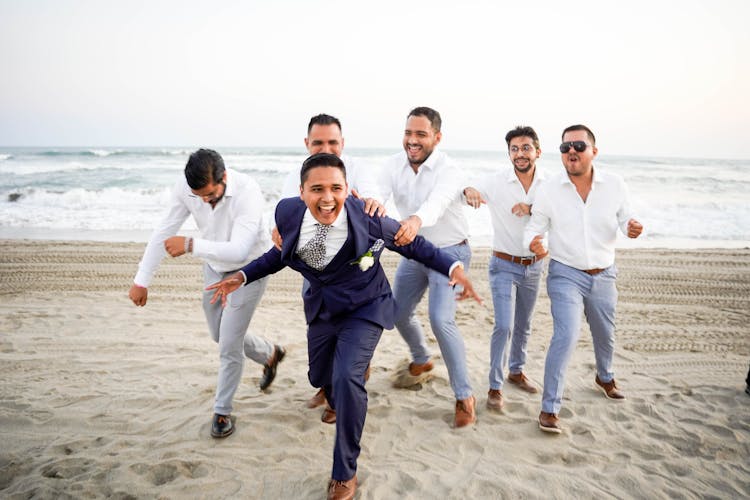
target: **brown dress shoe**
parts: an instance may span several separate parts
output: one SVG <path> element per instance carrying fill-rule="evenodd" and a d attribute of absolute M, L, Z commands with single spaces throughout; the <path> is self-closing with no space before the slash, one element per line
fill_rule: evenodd
<path fill-rule="evenodd" d="M 418 376 L 426 372 L 431 371 L 434 367 L 433 361 L 429 360 L 423 364 L 409 363 L 409 373 L 413 376 Z"/>
<path fill-rule="evenodd" d="M 330 407 L 327 403 L 326 406 L 321 416 L 321 422 L 329 424 L 334 424 L 336 421 L 336 411 Z"/>
<path fill-rule="evenodd" d="M 324 390 L 321 388 L 313 397 L 309 399 L 306 405 L 309 408 L 315 408 L 322 405 L 326 403 L 326 400 Z"/>
<path fill-rule="evenodd" d="M 488 393 L 487 406 L 488 409 L 497 411 L 501 411 L 504 406 L 504 402 L 501 390 L 490 389 Z"/>
<path fill-rule="evenodd" d="M 522 390 L 531 393 L 538 393 L 538 388 L 534 386 L 524 374 L 521 372 L 516 374 L 509 373 L 507 378 L 508 382 L 518 387 Z"/>
<path fill-rule="evenodd" d="M 330 500 L 349 500 L 354 498 L 357 486 L 357 479 L 356 475 L 352 479 L 345 481 L 340 481 L 331 479 L 328 486 L 327 499 Z"/>
<path fill-rule="evenodd" d="M 539 427 L 542 431 L 550 433 L 560 434 L 562 430 L 559 423 L 559 419 L 556 414 L 544 412 L 541 412 L 538 419 L 539 423 Z"/>
<path fill-rule="evenodd" d="M 459 428 L 467 426 L 476 422 L 476 418 L 475 405 L 476 401 L 474 395 L 466 399 L 456 401 L 454 427 Z"/>
<path fill-rule="evenodd" d="M 609 382 L 602 382 L 597 375 L 595 379 L 595 388 L 602 390 L 607 398 L 618 401 L 622 401 L 626 399 L 624 394 L 619 390 L 614 379 Z"/>

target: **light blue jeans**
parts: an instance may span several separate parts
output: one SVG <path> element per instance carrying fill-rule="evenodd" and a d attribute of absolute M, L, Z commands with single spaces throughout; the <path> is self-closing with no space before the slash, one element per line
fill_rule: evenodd
<path fill-rule="evenodd" d="M 428 307 L 429 317 L 432 330 L 437 340 L 447 368 L 452 389 L 457 400 L 462 400 L 472 396 L 472 391 L 468 374 L 464 341 L 455 322 L 456 301 L 456 292 L 448 283 L 448 277 L 413 260 L 402 258 L 397 268 L 394 280 L 393 293 L 397 306 L 396 327 L 409 347 L 413 362 L 420 364 L 427 362 L 431 356 L 420 322 L 416 316 L 415 309 L 425 293 L 429 288 Z M 471 248 L 466 244 L 440 248 L 441 252 L 445 253 L 455 261 L 460 260 L 468 271 L 471 255 Z"/>
<path fill-rule="evenodd" d="M 265 364 L 274 352 L 274 345 L 262 338 L 247 331 L 250 322 L 256 308 L 261 299 L 269 278 L 267 277 L 241 287 L 227 296 L 227 306 L 222 308 L 220 299 L 214 304 L 209 304 L 214 291 L 203 291 L 203 307 L 211 337 L 219 346 L 220 363 L 217 384 L 214 411 L 219 414 L 228 415 L 232 412 L 232 400 L 241 380 L 244 362 L 243 354 L 257 363 Z M 234 273 L 217 273 L 204 263 L 204 284 L 208 285 L 223 279 Z"/>
<path fill-rule="evenodd" d="M 498 390 L 502 389 L 504 381 L 503 367 L 506 356 L 508 339 L 511 338 L 509 361 L 509 371 L 514 374 L 522 372 L 526 359 L 528 340 L 531 332 L 532 316 L 538 295 L 540 282 L 543 271 L 543 259 L 528 266 L 511 262 L 492 256 L 489 265 L 489 283 L 491 288 L 494 310 L 494 326 L 490 346 L 489 388 Z"/>
<path fill-rule="evenodd" d="M 615 340 L 615 312 L 617 301 L 616 279 L 617 269 L 615 265 L 594 276 L 551 259 L 547 281 L 547 290 L 550 298 L 553 321 L 553 333 L 545 363 L 544 386 L 542 401 L 542 411 L 555 414 L 559 413 L 564 389 L 565 373 L 579 337 L 584 313 L 591 330 L 597 374 L 602 382 L 610 382 L 614 377 L 612 370 Z"/>

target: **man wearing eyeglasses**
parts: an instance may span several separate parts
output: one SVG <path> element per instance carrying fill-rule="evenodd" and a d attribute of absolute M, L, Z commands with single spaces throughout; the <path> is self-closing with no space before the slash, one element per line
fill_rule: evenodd
<path fill-rule="evenodd" d="M 548 230 L 550 263 L 547 284 L 553 319 L 553 333 L 546 358 L 541 412 L 538 421 L 542 432 L 561 433 L 558 415 L 561 407 L 566 371 L 581 330 L 581 320 L 584 313 L 591 331 L 596 364 L 594 387 L 611 400 L 622 401 L 625 397 L 616 384 L 612 367 L 614 350 L 616 287 L 615 245 L 618 228 L 630 238 L 638 238 L 644 227 L 633 217 L 626 185 L 621 177 L 592 166 L 598 153 L 593 132 L 585 125 L 574 125 L 564 129 L 560 151 L 566 172 L 549 179 L 538 192 L 531 219 L 524 232 L 524 244 L 539 257 L 547 252 L 542 234 Z"/>
<path fill-rule="evenodd" d="M 463 189 L 467 204 L 477 209 L 485 202 L 490 211 L 493 228 L 493 253 L 489 265 L 489 281 L 493 298 L 495 322 L 490 344 L 489 388 L 487 406 L 490 410 L 501 411 L 504 405 L 502 390 L 504 382 L 503 365 L 508 339 L 511 339 L 508 382 L 529 393 L 537 393 L 539 389 L 523 374 L 533 311 L 537 300 L 542 272 L 543 257 L 538 258 L 523 243 L 524 228 L 529 220 L 536 193 L 544 178 L 544 174 L 536 169 L 536 161 L 541 153 L 538 137 L 533 128 L 519 126 L 507 133 L 505 138 L 512 167 L 503 167 L 498 172 L 478 180 L 474 186 Z"/>
<path fill-rule="evenodd" d="M 222 279 L 264 253 L 271 243 L 262 222 L 263 196 L 258 185 L 251 177 L 225 167 L 222 157 L 215 150 L 201 149 L 190 155 L 181 179 L 174 186 L 169 210 L 153 233 L 146 248 L 128 295 L 136 306 L 145 306 L 148 298 L 148 288 L 165 254 L 175 257 L 190 253 L 204 260 L 203 271 L 205 286 Z M 203 292 L 203 308 L 211 337 L 218 344 L 220 361 L 211 431 L 213 438 L 223 438 L 233 433 L 235 427 L 231 415 L 233 397 L 240 383 L 245 356 L 264 366 L 260 384 L 261 391 L 267 389 L 275 378 L 278 364 L 286 354 L 284 349 L 248 332 L 249 323 L 266 287 L 267 278 L 255 282 L 231 300 L 226 308 L 210 303 L 212 292 Z M 198 239 L 175 234 L 191 214 L 202 235 Z"/>

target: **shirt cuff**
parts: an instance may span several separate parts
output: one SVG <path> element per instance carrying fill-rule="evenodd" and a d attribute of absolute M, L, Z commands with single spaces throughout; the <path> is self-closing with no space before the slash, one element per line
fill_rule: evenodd
<path fill-rule="evenodd" d="M 242 286 L 246 285 L 247 283 L 247 277 L 244 272 L 245 271 L 239 270 L 238 272 L 242 274 L 243 279 Z"/>
<path fill-rule="evenodd" d="M 464 269 L 464 265 L 461 261 L 457 261 L 453 263 L 449 269 L 448 276 L 450 276 L 455 268 L 458 267 L 462 267 L 460 268 Z"/>

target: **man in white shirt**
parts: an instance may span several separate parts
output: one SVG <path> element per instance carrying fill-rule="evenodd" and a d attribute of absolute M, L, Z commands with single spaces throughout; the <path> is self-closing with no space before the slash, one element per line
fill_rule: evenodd
<path fill-rule="evenodd" d="M 374 168 L 366 169 L 356 163 L 350 156 L 343 153 L 344 141 L 340 119 L 327 114 L 319 114 L 312 117 L 309 122 L 304 143 L 310 156 L 321 153 L 333 154 L 342 159 L 346 168 L 349 189 L 354 191 L 357 197 L 365 198 L 365 211 L 372 216 L 377 212 L 381 216 L 385 215 L 381 191 L 378 184 L 379 176 Z M 288 174 L 281 192 L 281 199 L 288 198 L 295 198 L 300 196 L 299 171 L 293 171 Z M 326 404 L 324 391 L 320 389 L 307 403 L 307 408 L 314 408 Z M 335 411 L 327 404 L 321 416 L 322 422 L 331 424 L 335 423 L 336 418 Z M 276 226 L 272 232 L 273 243 L 280 249 L 282 245 L 282 241 Z M 308 285 L 305 279 L 303 283 L 303 293 Z M 369 369 L 366 373 L 366 379 L 369 379 Z"/>
<path fill-rule="evenodd" d="M 564 388 L 564 376 L 580 333 L 582 316 L 584 312 L 592 335 L 596 365 L 595 387 L 612 400 L 620 401 L 626 398 L 617 386 L 612 369 L 614 351 L 615 311 L 617 300 L 615 254 L 615 245 L 618 228 L 630 238 L 638 238 L 644 227 L 633 217 L 626 186 L 621 177 L 593 167 L 593 161 L 598 153 L 593 132 L 585 125 L 574 125 L 564 129 L 560 151 L 566 172 L 547 180 L 538 192 L 531 219 L 524 232 L 524 244 L 539 257 L 547 253 L 542 234 L 548 230 L 550 263 L 547 285 L 553 319 L 553 333 L 546 359 L 541 413 L 538 419 L 540 430 L 560 434 L 559 414 Z"/>
<path fill-rule="evenodd" d="M 513 167 L 503 167 L 498 172 L 480 179 L 472 186 L 463 190 L 468 204 L 478 209 L 485 202 L 490 211 L 493 228 L 493 253 L 489 265 L 489 281 L 493 298 L 495 322 L 490 344 L 489 388 L 487 406 L 489 410 L 501 411 L 504 405 L 502 390 L 504 381 L 503 366 L 508 339 L 511 338 L 508 381 L 526 392 L 537 393 L 537 389 L 523 373 L 534 308 L 537 300 L 543 268 L 543 259 L 535 256 L 523 243 L 524 229 L 529 220 L 537 189 L 543 181 L 545 175 L 536 168 L 536 160 L 541 153 L 538 137 L 533 128 L 519 126 L 507 133 L 505 138 Z"/>
<path fill-rule="evenodd" d="M 166 252 L 174 258 L 189 252 L 204 260 L 203 272 L 205 286 L 222 279 L 264 253 L 272 245 L 262 223 L 263 196 L 257 183 L 248 176 L 225 167 L 222 157 L 213 150 L 201 149 L 191 155 L 186 165 L 184 177 L 179 180 L 172 191 L 172 201 L 168 212 L 150 238 L 129 293 L 130 299 L 138 306 L 145 306 L 148 296 L 148 288 Z M 234 431 L 231 413 L 233 396 L 240 383 L 243 366 L 243 354 L 265 367 L 259 388 L 266 390 L 275 378 L 278 363 L 283 359 L 286 350 L 246 331 L 255 309 L 266 287 L 267 279 L 262 279 L 249 286 L 238 295 L 232 296 L 228 307 L 210 303 L 212 292 L 203 291 L 203 307 L 211 336 L 219 345 L 220 363 L 211 433 L 214 438 L 226 437 Z M 191 214 L 201 233 L 201 239 L 175 235 L 185 221 Z"/>
<path fill-rule="evenodd" d="M 349 188 L 356 191 L 366 202 L 366 211 L 370 214 L 374 214 L 376 210 L 380 209 L 380 215 L 384 215 L 383 198 L 379 184 L 379 176 L 375 167 L 366 168 L 358 163 L 350 156 L 343 153 L 344 141 L 340 120 L 333 116 L 325 114 L 317 114 L 310 119 L 304 143 L 309 155 L 324 153 L 334 154 L 343 160 L 346 166 Z M 299 174 L 298 170 L 293 170 L 287 176 L 281 191 L 281 198 L 298 197 L 300 189 L 299 182 Z M 277 243 L 275 237 L 273 242 Z"/>
<path fill-rule="evenodd" d="M 387 199 L 392 192 L 402 225 L 396 236 L 396 245 L 407 244 L 418 234 L 428 240 L 468 268 L 472 252 L 467 242 L 468 225 L 463 212 L 462 188 L 466 185 L 457 166 L 437 147 L 441 139 L 441 119 L 438 111 L 425 107 L 417 107 L 408 114 L 403 141 L 404 152 L 393 156 L 386 165 L 381 184 Z M 395 325 L 410 348 L 412 360 L 409 366 L 409 375 L 418 377 L 434 369 L 430 351 L 427 346 L 421 324 L 415 315 L 415 309 L 425 292 L 429 289 L 429 314 L 431 326 L 445 361 L 456 402 L 454 427 L 463 427 L 476 422 L 475 402 L 467 370 L 464 341 L 455 322 L 456 301 L 455 292 L 448 284 L 448 278 L 415 261 L 403 258 L 398 265 L 394 280 L 393 292 L 398 308 Z"/>

